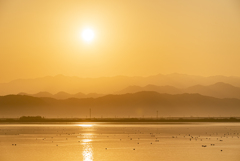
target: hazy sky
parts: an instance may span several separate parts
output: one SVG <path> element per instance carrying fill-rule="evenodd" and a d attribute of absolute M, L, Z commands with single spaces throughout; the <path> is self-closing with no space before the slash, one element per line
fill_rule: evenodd
<path fill-rule="evenodd" d="M 140 75 L 145 76 L 159 73 L 166 74 L 178 72 L 179 73 L 199 75 L 207 76 L 212 75 L 233 75 L 240 76 L 240 4 L 239 0 L 152 0 L 122 0 L 118 1 L 108 0 L 104 1 L 82 0 L 68 0 L 64 1 L 54 0 L 0 0 L 0 82 L 4 82 L 20 78 L 32 78 L 50 75 L 64 74 L 69 76 L 92 77 L 122 75 L 129 75 L 127 76 Z M 95 39 L 89 43 L 84 42 L 81 38 L 81 33 L 84 28 L 89 28 L 93 30 L 95 34 Z"/>

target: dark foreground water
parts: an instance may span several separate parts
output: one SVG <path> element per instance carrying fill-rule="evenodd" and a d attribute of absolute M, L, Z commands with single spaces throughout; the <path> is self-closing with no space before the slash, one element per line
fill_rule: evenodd
<path fill-rule="evenodd" d="M 151 123 L 65 123 L 55 123 L 53 124 L 0 124 L 0 161 L 89 161 L 157 161 L 161 160 L 168 161 L 240 161 L 240 123 Z"/>

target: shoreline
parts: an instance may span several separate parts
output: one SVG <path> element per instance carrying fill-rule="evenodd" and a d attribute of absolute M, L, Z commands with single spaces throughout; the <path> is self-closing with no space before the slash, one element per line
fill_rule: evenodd
<path fill-rule="evenodd" d="M 164 123 L 171 122 L 175 123 L 180 122 L 240 122 L 240 118 L 231 117 L 225 118 L 197 118 L 193 117 L 189 118 L 49 118 L 37 117 L 39 118 L 31 117 L 26 117 L 22 118 L 2 118 L 0 119 L 0 123 L 7 123 L 5 122 L 14 123 L 25 123 L 30 122 L 28 123 L 35 122 L 45 123 L 58 122 L 83 122 L 128 122 L 141 122 L 146 123 L 150 122 L 155 123 Z"/>

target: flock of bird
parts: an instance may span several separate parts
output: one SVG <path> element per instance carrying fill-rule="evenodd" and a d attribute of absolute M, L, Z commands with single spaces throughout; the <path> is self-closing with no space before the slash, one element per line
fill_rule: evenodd
<path fill-rule="evenodd" d="M 125 142 L 132 143 L 131 150 L 137 150 L 139 144 L 143 144 L 147 146 L 155 144 L 161 146 L 161 140 L 167 139 L 171 139 L 172 142 L 177 141 L 177 139 L 184 139 L 190 142 L 201 142 L 203 143 L 198 145 L 205 148 L 209 146 L 211 147 L 217 146 L 222 142 L 227 139 L 239 139 L 239 133 L 237 130 L 233 131 L 229 129 L 223 133 L 211 133 L 207 132 L 200 134 L 181 133 L 173 135 L 166 134 L 167 129 L 163 130 L 160 128 L 142 128 L 128 126 L 119 128 L 114 132 L 114 128 L 110 130 L 108 127 L 73 127 L 59 126 L 43 127 L 45 128 L 39 127 L 29 128 L 4 129 L 0 129 L 0 135 L 12 135 L 29 136 L 27 135 L 36 136 L 36 144 L 40 144 L 45 142 L 50 143 L 56 146 L 60 146 L 67 142 L 74 144 L 74 143 L 79 144 L 94 144 L 95 140 L 109 141 L 113 141 L 115 146 L 118 147 L 118 142 Z M 102 147 L 106 150 L 115 148 L 112 146 L 110 147 Z M 11 143 L 12 146 L 17 146 L 17 144 L 17 143 Z M 19 142 L 18 145 L 21 146 L 21 142 Z M 151 133 L 149 130 L 155 131 Z M 29 139 L 26 136 L 25 139 Z M 223 149 L 219 150 L 223 152 Z M 0 137 L 3 139 L 5 137 Z"/>

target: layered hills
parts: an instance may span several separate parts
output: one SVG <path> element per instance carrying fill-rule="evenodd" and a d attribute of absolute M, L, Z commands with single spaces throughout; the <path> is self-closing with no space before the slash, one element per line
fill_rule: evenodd
<path fill-rule="evenodd" d="M 34 94 L 42 91 L 46 91 L 52 93 L 57 93 L 61 91 L 68 93 L 76 93 L 80 92 L 87 93 L 100 93 L 105 94 L 114 93 L 130 86 L 146 86 L 152 84 L 158 86 L 172 86 L 180 89 L 198 85 L 208 86 L 216 83 L 221 82 L 233 85 L 233 86 L 240 87 L 240 77 L 213 76 L 209 77 L 196 76 L 180 74 L 173 74 L 165 75 L 159 74 L 154 76 L 142 77 L 134 77 L 120 76 L 112 77 L 90 78 L 86 78 L 63 76 L 64 75 L 50 76 L 33 79 L 25 79 L 15 80 L 8 83 L 0 83 L 0 95 L 17 94 L 21 92 L 30 94 Z"/>
<path fill-rule="evenodd" d="M 92 109 L 92 117 L 156 117 L 156 111 L 158 111 L 160 117 L 165 116 L 202 116 L 240 116 L 240 100 L 227 98 L 223 99 L 200 95 L 201 94 L 177 94 L 173 95 L 169 94 L 161 94 L 157 92 L 149 91 L 144 91 L 131 94 L 113 95 L 108 95 L 96 98 L 85 98 L 81 99 L 73 98 L 63 100 L 59 100 L 52 98 L 48 98 L 44 97 L 40 98 L 23 95 L 9 95 L 0 97 L 0 113 L 2 117 L 18 117 L 24 115 L 39 115 L 49 117 L 89 117 L 89 109 Z"/>
<path fill-rule="evenodd" d="M 240 99 L 240 88 L 232 85 L 221 82 L 219 82 L 208 86 L 198 85 L 197 85 L 182 89 L 171 86 L 164 86 L 148 85 L 143 87 L 137 86 L 130 86 L 118 92 L 120 94 L 130 93 L 134 93 L 142 91 L 154 91 L 160 93 L 174 94 L 193 93 L 197 93 L 202 95 L 214 97 L 219 98 L 236 98 Z"/>
<path fill-rule="evenodd" d="M 33 79 L 16 80 L 8 83 L 4 83 L 0 84 L 0 113 L 0 117 L 19 117 L 25 115 L 39 115 L 49 117 L 89 117 L 89 109 L 92 109 L 92 117 L 156 117 L 157 110 L 160 117 L 175 116 L 183 117 L 196 116 L 225 116 L 227 117 L 240 115 L 240 77 L 227 77 L 223 76 L 205 77 L 176 74 L 170 75 L 158 75 L 146 77 L 129 77 L 123 76 L 113 77 L 91 78 L 68 77 L 61 75 L 53 77 L 48 77 Z"/>
<path fill-rule="evenodd" d="M 119 91 L 114 94 L 119 94 L 134 93 L 144 91 L 154 91 L 160 93 L 172 94 L 197 93 L 202 95 L 214 97 L 219 98 L 236 98 L 240 99 L 240 88 L 222 82 L 218 82 L 218 83 L 207 86 L 199 85 L 193 86 L 183 89 L 178 88 L 171 86 L 163 86 L 149 85 L 141 87 L 142 86 L 130 86 Z M 95 98 L 100 97 L 105 95 L 103 94 L 92 93 L 86 94 L 79 92 L 75 94 L 71 94 L 64 92 L 59 92 L 55 94 L 52 94 L 48 92 L 41 92 L 34 94 L 20 93 L 17 95 L 25 95 L 37 97 L 46 97 L 58 99 L 79 98 Z"/>
<path fill-rule="evenodd" d="M 104 95 L 102 94 L 92 93 L 86 94 L 79 92 L 75 94 L 71 94 L 61 91 L 63 92 L 59 92 L 55 94 L 52 94 L 48 92 L 41 92 L 34 94 L 30 94 L 24 93 L 22 92 L 17 95 L 24 95 L 36 97 L 45 97 L 59 99 L 77 98 L 96 98 Z"/>

